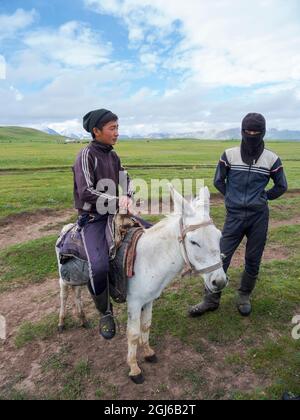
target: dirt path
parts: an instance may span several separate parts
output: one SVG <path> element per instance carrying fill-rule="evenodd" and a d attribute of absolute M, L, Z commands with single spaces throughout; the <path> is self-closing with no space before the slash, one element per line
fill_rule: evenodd
<path fill-rule="evenodd" d="M 18 244 L 53 234 L 58 234 L 65 223 L 69 221 L 71 217 L 76 216 L 76 212 L 72 209 L 66 209 L 58 212 L 50 211 L 32 214 L 24 214 L 14 218 L 7 219 L 7 223 L 3 224 L 0 228 L 0 250 L 13 245 Z"/>

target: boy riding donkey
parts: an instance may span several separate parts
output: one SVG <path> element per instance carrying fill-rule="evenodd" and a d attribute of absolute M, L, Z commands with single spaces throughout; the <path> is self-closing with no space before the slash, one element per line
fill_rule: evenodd
<path fill-rule="evenodd" d="M 131 207 L 133 194 L 130 179 L 121 164 L 120 159 L 112 147 L 117 143 L 119 134 L 118 117 L 108 110 L 100 109 L 88 113 L 83 119 L 84 129 L 91 134 L 93 139 L 89 145 L 80 152 L 73 168 L 74 178 L 74 192 L 75 206 L 79 214 L 78 224 L 81 229 L 81 233 L 88 260 L 90 281 L 88 287 L 96 307 L 100 314 L 100 333 L 105 339 L 110 340 L 115 336 L 116 330 L 109 293 L 108 281 L 109 265 L 109 250 L 106 238 L 106 228 L 109 214 L 114 214 L 118 208 L 126 212 Z M 123 195 L 119 198 L 119 185 L 123 188 Z"/>
<path fill-rule="evenodd" d="M 269 214 L 268 201 L 277 199 L 287 191 L 287 182 L 281 160 L 277 155 L 265 148 L 264 137 L 266 133 L 266 120 L 261 114 L 247 114 L 242 123 L 242 146 L 227 150 L 223 155 L 218 165 L 215 177 L 215 186 L 225 197 L 227 215 L 221 241 L 221 252 L 225 255 L 224 264 L 224 272 L 228 271 L 233 255 L 246 235 L 247 241 L 245 261 L 245 271 L 242 275 L 237 304 L 238 311 L 241 315 L 246 317 L 250 315 L 252 311 L 250 296 L 256 285 L 262 258 L 266 243 L 269 223 Z M 212 294 L 205 290 L 205 297 L 203 302 L 193 307 L 189 312 L 192 317 L 200 316 L 207 312 L 217 310 L 220 304 L 221 294 Z M 271 178 L 274 182 L 274 187 L 268 191 L 265 190 Z"/>

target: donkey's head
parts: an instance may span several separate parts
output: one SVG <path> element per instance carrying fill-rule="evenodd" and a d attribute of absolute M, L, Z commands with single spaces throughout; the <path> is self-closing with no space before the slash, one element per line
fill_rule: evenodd
<path fill-rule="evenodd" d="M 228 282 L 227 277 L 223 269 L 222 262 L 223 257 L 220 250 L 220 241 L 222 234 L 213 223 L 210 217 L 210 194 L 207 187 L 200 189 L 199 196 L 190 203 L 170 185 L 171 193 L 173 198 L 175 214 L 181 215 L 181 246 L 183 257 L 186 263 L 186 272 L 193 271 L 200 273 L 203 276 L 206 287 L 211 292 L 216 293 L 225 288 Z"/>

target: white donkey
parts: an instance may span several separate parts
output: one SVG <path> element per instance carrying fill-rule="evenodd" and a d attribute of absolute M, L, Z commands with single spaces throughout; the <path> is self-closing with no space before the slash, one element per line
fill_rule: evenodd
<path fill-rule="evenodd" d="M 174 214 L 166 218 L 151 229 L 147 230 L 138 242 L 135 265 L 135 276 L 128 281 L 128 323 L 127 327 L 129 376 L 137 384 L 142 384 L 145 380 L 137 362 L 137 350 L 139 343 L 143 349 L 145 360 L 150 363 L 157 363 L 155 351 L 149 346 L 149 338 L 152 319 L 152 311 L 153 301 L 160 297 L 162 292 L 178 274 L 193 272 L 202 274 L 207 289 L 212 292 L 218 292 L 226 287 L 228 280 L 223 268 L 220 246 L 221 233 L 215 226 L 210 217 L 210 194 L 208 188 L 201 188 L 199 197 L 190 203 L 185 200 L 174 188 L 170 186 L 175 208 Z M 61 307 L 60 326 L 62 326 L 65 312 L 65 298 L 66 284 L 60 279 L 61 291 Z M 86 323 L 79 292 L 77 295 L 77 310 L 83 324 Z"/>

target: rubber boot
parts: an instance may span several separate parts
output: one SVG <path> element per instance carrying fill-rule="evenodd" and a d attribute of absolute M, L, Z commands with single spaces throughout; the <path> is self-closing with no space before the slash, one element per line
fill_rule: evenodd
<path fill-rule="evenodd" d="M 99 327 L 99 334 L 107 340 L 111 340 L 115 336 L 116 332 L 116 327 L 113 315 L 113 309 L 112 305 L 109 300 L 108 295 L 108 291 L 106 288 L 104 292 L 97 296 L 92 295 L 93 300 L 95 304 L 96 308 L 101 315 L 104 315 L 100 318 Z"/>
<path fill-rule="evenodd" d="M 237 307 L 240 314 L 244 317 L 249 317 L 252 312 L 252 308 L 250 298 L 251 294 L 255 287 L 257 279 L 257 276 L 252 276 L 250 275 L 245 271 L 242 276 L 241 281 L 241 288 L 240 286 L 239 293 L 237 303 Z"/>
<path fill-rule="evenodd" d="M 217 310 L 219 307 L 222 293 L 215 293 L 215 294 L 210 292 L 205 289 L 205 293 L 203 302 L 202 302 L 197 305 L 192 307 L 189 311 L 189 315 L 192 317 L 199 317 L 203 315 L 208 312 L 212 312 Z"/>

